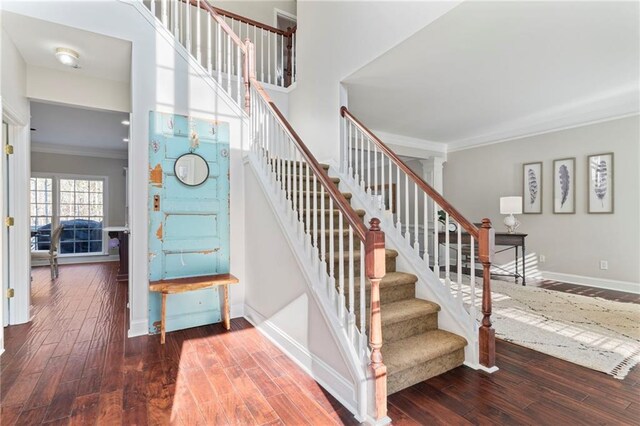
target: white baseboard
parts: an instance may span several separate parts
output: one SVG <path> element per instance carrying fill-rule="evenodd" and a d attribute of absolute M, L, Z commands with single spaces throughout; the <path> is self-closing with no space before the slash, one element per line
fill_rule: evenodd
<path fill-rule="evenodd" d="M 636 294 L 640 294 L 640 283 L 606 279 L 569 274 L 545 271 L 540 271 L 543 279 L 593 287 L 630 293 Z"/>
<path fill-rule="evenodd" d="M 128 338 L 145 335 L 149 334 L 148 325 L 148 319 L 142 319 L 144 320 L 131 321 L 129 330 L 128 331 Z"/>
<path fill-rule="evenodd" d="M 265 317 L 250 306 L 245 304 L 245 318 L 273 343 L 287 355 L 310 376 L 324 388 L 344 406 L 353 413 L 357 412 L 356 407 L 357 402 L 356 397 L 355 384 L 351 383 L 330 366 L 310 352 L 304 347 Z"/>
<path fill-rule="evenodd" d="M 63 257 L 59 257 L 58 264 L 63 265 L 78 264 L 93 263 L 114 262 L 119 261 L 119 255 L 115 254 L 114 255 L 92 256 L 85 256 Z M 48 260 L 43 261 L 41 260 L 33 260 L 31 264 L 32 267 L 41 266 L 49 266 Z"/>

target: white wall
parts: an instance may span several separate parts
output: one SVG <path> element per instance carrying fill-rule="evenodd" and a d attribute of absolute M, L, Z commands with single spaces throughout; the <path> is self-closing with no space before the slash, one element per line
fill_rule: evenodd
<path fill-rule="evenodd" d="M 130 112 L 131 108 L 131 96 L 129 84 L 127 83 L 81 75 L 53 69 L 29 65 L 27 69 L 27 95 L 30 99 L 39 100 L 113 111 Z"/>
<path fill-rule="evenodd" d="M 527 252 L 546 256 L 546 263 L 537 265 L 540 270 L 554 273 L 596 278 L 600 284 L 631 290 L 627 283 L 631 283 L 640 292 L 640 174 L 639 169 L 640 121 L 638 116 L 634 116 L 466 150 L 449 153 L 444 172 L 444 183 L 447 199 L 471 221 L 477 222 L 484 217 L 490 217 L 496 230 L 504 231 L 503 218 L 499 213 L 499 200 L 501 196 L 522 195 L 522 163 L 543 161 L 543 215 L 521 215 L 517 218 L 523 223 L 517 231 L 527 233 Z M 587 214 L 587 155 L 614 151 L 615 214 Z M 576 157 L 576 214 L 558 215 L 552 213 L 552 175 L 553 159 Z M 599 270 L 599 260 L 608 260 L 609 270 Z M 567 276 L 565 280 L 578 279 Z"/>
<path fill-rule="evenodd" d="M 240 284 L 231 288 L 232 315 L 241 315 L 244 296 L 244 210 L 242 152 L 245 148 L 246 130 L 238 118 L 241 111 L 234 106 L 226 103 L 226 94 L 216 94 L 216 86 L 201 77 L 195 63 L 178 54 L 171 35 L 163 31 L 157 33 L 153 30 L 151 17 L 142 4 L 137 2 L 128 3 L 116 1 L 102 2 L 33 2 L 4 1 L 2 7 L 13 12 L 130 41 L 132 42 L 131 121 L 131 136 L 129 146 L 130 171 L 129 188 L 131 196 L 129 223 L 132 231 L 130 245 L 132 271 L 130 271 L 130 335 L 146 334 L 148 329 L 148 273 L 147 256 L 148 220 L 147 207 L 149 112 L 156 111 L 181 114 L 229 122 L 231 134 L 231 272 L 240 279 Z"/>
<path fill-rule="evenodd" d="M 315 357 L 323 361 L 345 380 L 352 382 L 348 368 L 315 301 L 313 294 L 296 260 L 297 255 L 293 252 L 255 175 L 247 163 L 245 175 L 245 190 L 246 262 L 252 266 L 247 269 L 245 299 L 248 317 L 259 324 L 265 321 L 270 328 L 277 328 Z"/>
<path fill-rule="evenodd" d="M 72 174 L 87 176 L 106 176 L 108 180 L 108 189 L 107 200 L 108 206 L 106 226 L 121 226 L 125 224 L 125 208 L 126 198 L 125 177 L 123 168 L 127 166 L 127 160 L 107 158 L 101 158 L 82 156 L 36 152 L 31 153 L 31 173 Z"/>
<path fill-rule="evenodd" d="M 289 108 L 292 125 L 319 160 L 339 159 L 339 134 L 340 82 L 351 74 L 457 5 L 458 1 L 444 2 L 360 2 L 300 1 L 297 10 L 298 21 L 297 48 L 297 87 L 290 95 Z M 372 128 L 376 127 L 375 123 L 369 123 Z"/>
<path fill-rule="evenodd" d="M 13 42 L 3 28 L 1 35 L 1 55 L 0 94 L 2 98 L 2 116 L 10 125 L 11 142 L 14 146 L 14 155 L 8 157 L 8 162 L 12 177 L 10 184 L 12 188 L 18 188 L 21 182 L 25 187 L 29 183 L 30 139 L 29 123 L 30 109 L 29 103 L 26 97 L 26 64 Z M 28 288 L 30 283 L 29 228 L 29 200 L 25 192 L 11 191 L 9 202 L 10 207 L 4 213 L 15 217 L 15 225 L 9 231 L 9 245 L 13 248 L 10 252 L 8 261 L 11 287 L 16 288 L 16 296 L 9 301 L 9 322 L 14 325 L 28 321 L 30 317 L 30 296 L 29 291 L 17 292 L 18 288 Z M 6 176 L 6 171 L 2 169 L 2 177 Z"/>
<path fill-rule="evenodd" d="M 217 7 L 271 26 L 275 26 L 275 15 L 274 10 L 278 9 L 292 15 L 296 15 L 297 1 L 293 0 L 279 1 L 261 0 L 263 1 L 238 1 L 231 0 L 229 1 L 223 0 L 212 3 Z"/>

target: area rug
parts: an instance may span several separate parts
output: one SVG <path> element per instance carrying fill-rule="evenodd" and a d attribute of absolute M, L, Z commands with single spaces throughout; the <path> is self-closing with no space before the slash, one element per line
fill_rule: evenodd
<path fill-rule="evenodd" d="M 604 299 L 584 296 L 500 281 L 492 280 L 493 310 L 492 321 L 498 338 L 580 365 L 609 374 L 618 379 L 623 379 L 634 366 L 640 363 L 640 305 L 636 304 L 609 301 Z M 481 299 L 481 290 L 476 289 L 476 308 L 479 314 Z M 469 287 L 463 286 L 466 302 L 470 299 Z"/>

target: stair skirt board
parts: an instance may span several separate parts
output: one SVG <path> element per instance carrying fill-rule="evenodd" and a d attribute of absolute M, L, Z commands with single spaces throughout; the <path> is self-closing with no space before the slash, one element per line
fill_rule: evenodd
<path fill-rule="evenodd" d="M 257 329 L 300 367 L 351 412 L 356 414 L 357 410 L 354 404 L 357 399 L 354 386 L 350 381 L 346 379 L 330 366 L 322 360 L 318 358 L 286 333 L 250 306 L 245 304 L 245 318 Z M 363 419 L 356 418 L 360 421 Z"/>
<path fill-rule="evenodd" d="M 368 407 L 370 382 L 361 362 L 353 347 L 346 330 L 340 325 L 337 317 L 330 307 L 331 303 L 326 295 L 326 288 L 320 283 L 318 274 L 319 269 L 300 257 L 308 254 L 305 245 L 297 237 L 297 231 L 287 210 L 288 206 L 282 199 L 274 194 L 275 189 L 266 181 L 263 175 L 263 170 L 250 153 L 245 162 L 245 167 L 249 167 L 262 190 L 268 203 L 282 230 L 284 236 L 292 251 L 301 255 L 294 256 L 307 282 L 310 294 L 317 305 L 349 371 L 353 377 L 348 392 L 336 393 L 342 389 L 332 387 L 332 383 L 325 377 L 315 377 L 315 371 L 305 370 L 322 385 L 328 384 L 326 389 L 353 414 L 356 419 L 360 422 L 367 420 L 370 407 Z M 297 362 L 302 362 L 286 349 L 286 346 L 280 346 L 285 352 L 289 356 Z M 250 319 L 250 307 L 245 304 L 245 316 L 252 322 L 258 318 Z M 309 354 L 314 359 L 313 354 Z"/>
<path fill-rule="evenodd" d="M 479 364 L 479 355 L 477 326 L 472 328 L 470 324 L 471 319 L 466 310 L 453 301 L 448 305 L 441 302 L 446 298 L 448 290 L 443 287 L 439 288 L 430 285 L 430 280 L 424 271 L 424 261 L 418 258 L 413 248 L 409 247 L 404 237 L 399 237 L 395 225 L 389 223 L 389 219 L 383 212 L 376 210 L 373 201 L 369 200 L 359 185 L 347 176 L 339 172 L 339 167 L 335 162 L 331 162 L 331 175 L 340 177 L 340 191 L 350 192 L 353 196 L 351 201 L 355 208 L 367 210 L 366 218 L 377 217 L 381 220 L 383 230 L 390 229 L 385 235 L 388 243 L 393 244 L 394 249 L 398 252 L 397 264 L 408 271 L 417 274 L 417 282 L 415 288 L 416 297 L 425 300 L 430 300 L 438 303 L 441 307 L 439 314 L 439 329 L 449 331 L 465 338 L 468 343 L 464 349 L 463 364 L 471 368 L 491 372 L 497 371 L 497 367 L 488 369 Z M 375 215 L 370 213 L 375 211 Z"/>

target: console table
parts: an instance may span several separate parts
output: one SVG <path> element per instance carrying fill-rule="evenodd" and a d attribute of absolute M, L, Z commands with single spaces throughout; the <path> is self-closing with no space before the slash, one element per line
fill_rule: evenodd
<path fill-rule="evenodd" d="M 495 253 L 499 253 L 513 249 L 515 250 L 515 272 L 511 273 L 503 268 L 492 264 L 492 266 L 507 272 L 504 274 L 498 274 L 492 273 L 492 275 L 509 276 L 513 276 L 517 284 L 518 278 L 522 278 L 522 286 L 526 285 L 526 250 L 525 239 L 528 234 L 520 233 L 495 232 L 495 236 L 494 243 L 496 247 L 505 247 L 500 250 L 496 250 Z M 462 231 L 460 244 L 465 245 L 469 245 L 471 239 L 468 233 Z M 458 236 L 458 232 L 449 232 L 449 239 L 450 245 L 458 244 L 457 240 Z M 519 272 L 518 258 L 519 252 L 519 246 L 522 250 L 523 264 L 522 273 Z M 440 244 L 444 244 L 446 237 L 446 232 L 439 232 L 439 240 Z M 477 242 L 476 249 L 477 251 Z"/>

